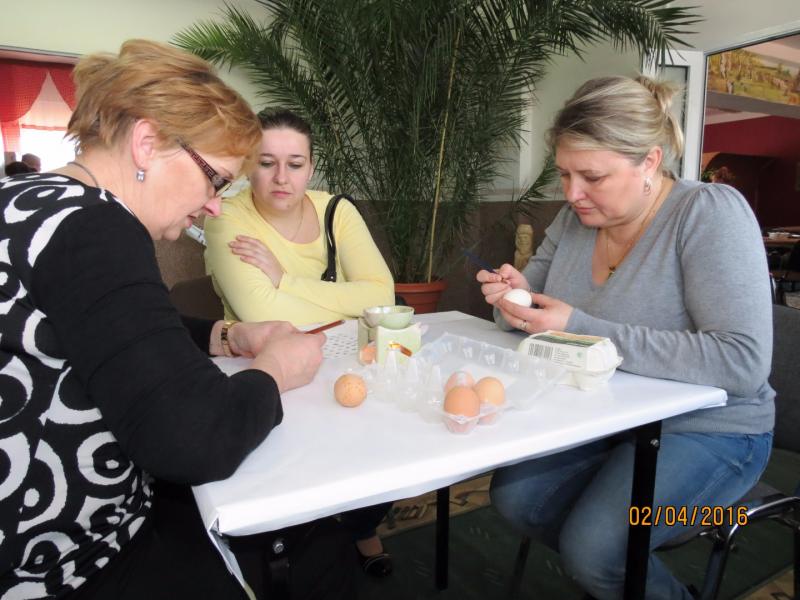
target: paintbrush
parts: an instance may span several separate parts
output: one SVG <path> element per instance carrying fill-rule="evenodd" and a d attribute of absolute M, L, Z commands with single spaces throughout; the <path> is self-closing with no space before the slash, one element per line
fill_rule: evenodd
<path fill-rule="evenodd" d="M 310 334 L 314 334 L 319 333 L 337 326 L 345 322 L 343 320 L 340 320 L 326 324 L 305 332 L 303 333 Z"/>
<path fill-rule="evenodd" d="M 498 273 L 497 269 L 496 269 L 490 265 L 484 260 L 476 255 L 465 248 L 461 249 L 463 255 L 472 263 L 480 268 L 494 273 Z M 508 283 L 507 279 L 503 278 L 501 282 Z"/>
<path fill-rule="evenodd" d="M 490 265 L 485 261 L 465 248 L 461 249 L 463 255 L 472 263 L 482 269 L 492 272 L 497 272 L 495 268 Z"/>

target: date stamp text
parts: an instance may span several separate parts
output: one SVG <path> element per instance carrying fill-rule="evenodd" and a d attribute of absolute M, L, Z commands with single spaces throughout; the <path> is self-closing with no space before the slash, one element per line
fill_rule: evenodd
<path fill-rule="evenodd" d="M 672 526 L 678 525 L 689 526 L 717 527 L 724 526 L 745 526 L 748 520 L 747 507 L 743 506 L 685 506 L 657 505 L 652 507 L 645 506 L 641 507 L 631 506 L 629 510 L 629 525 L 638 526 L 657 526 L 661 525 Z"/>

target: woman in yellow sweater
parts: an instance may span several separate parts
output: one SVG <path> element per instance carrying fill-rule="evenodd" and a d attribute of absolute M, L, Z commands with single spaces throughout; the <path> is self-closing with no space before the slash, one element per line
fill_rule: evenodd
<path fill-rule="evenodd" d="M 205 255 L 207 273 L 212 275 L 216 291 L 223 301 L 226 319 L 247 320 L 286 320 L 297 326 L 357 317 L 369 306 L 394 304 L 394 296 L 392 276 L 357 209 L 344 199 L 337 206 L 333 223 L 333 234 L 336 241 L 336 282 L 323 281 L 319 278 L 328 265 L 324 231 L 324 215 L 331 194 L 305 189 L 313 172 L 310 126 L 288 110 L 260 115 L 263 135 L 258 167 L 250 177 L 251 186 L 224 202 L 221 216 L 206 221 L 205 234 L 208 245 Z"/>
<path fill-rule="evenodd" d="M 365 307 L 394 304 L 393 279 L 358 210 L 347 199 L 338 202 L 333 222 L 333 233 L 336 243 L 336 282 L 322 281 L 321 276 L 327 265 L 324 217 L 331 194 L 305 189 L 313 173 L 311 129 L 307 122 L 288 110 L 258 114 L 263 129 L 258 166 L 250 176 L 250 187 L 223 202 L 221 215 L 205 222 L 206 268 L 225 307 L 225 318 L 244 321 L 284 320 L 298 326 L 360 316 Z M 391 558 L 385 553 L 375 528 L 392 505 L 387 503 L 342 514 L 342 521 L 352 532 L 364 570 L 372 575 L 385 576 L 391 572 Z"/>

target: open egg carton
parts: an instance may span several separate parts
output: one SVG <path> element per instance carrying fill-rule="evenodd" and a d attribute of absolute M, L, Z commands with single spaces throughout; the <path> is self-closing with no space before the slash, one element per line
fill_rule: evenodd
<path fill-rule="evenodd" d="M 453 433 L 468 433 L 478 424 L 490 424 L 495 422 L 506 408 L 524 409 L 531 407 L 540 396 L 550 390 L 565 373 L 564 367 L 543 359 L 524 355 L 513 350 L 451 334 L 445 334 L 427 344 L 407 360 L 401 360 L 399 351 L 390 351 L 382 365 L 374 363 L 353 371 L 363 377 L 367 386 L 368 398 L 391 403 L 403 411 L 416 412 L 427 422 L 444 422 Z M 471 417 L 447 414 L 443 409 L 445 381 L 456 371 L 468 371 L 476 381 L 487 376 L 498 378 L 505 385 L 505 403 L 499 407 L 483 403 L 479 416 Z"/>

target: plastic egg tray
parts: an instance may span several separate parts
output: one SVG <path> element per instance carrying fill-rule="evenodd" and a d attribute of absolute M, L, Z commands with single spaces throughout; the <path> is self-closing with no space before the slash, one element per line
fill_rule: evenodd
<path fill-rule="evenodd" d="M 373 364 L 350 371 L 362 376 L 366 382 L 369 398 L 394 404 L 401 410 L 418 413 L 427 422 L 444 423 L 452 433 L 469 433 L 478 425 L 488 425 L 497 421 L 506 409 L 529 409 L 537 399 L 551 389 L 565 373 L 564 367 L 543 359 L 524 355 L 513 350 L 450 334 L 444 334 L 434 341 L 425 345 L 407 361 L 398 360 L 397 351 L 390 351 L 383 365 Z M 443 409 L 444 383 L 454 371 L 469 371 L 476 381 L 485 376 L 492 376 L 501 380 L 505 387 L 506 403 L 501 407 L 483 404 L 479 415 L 470 418 L 446 413 Z"/>

